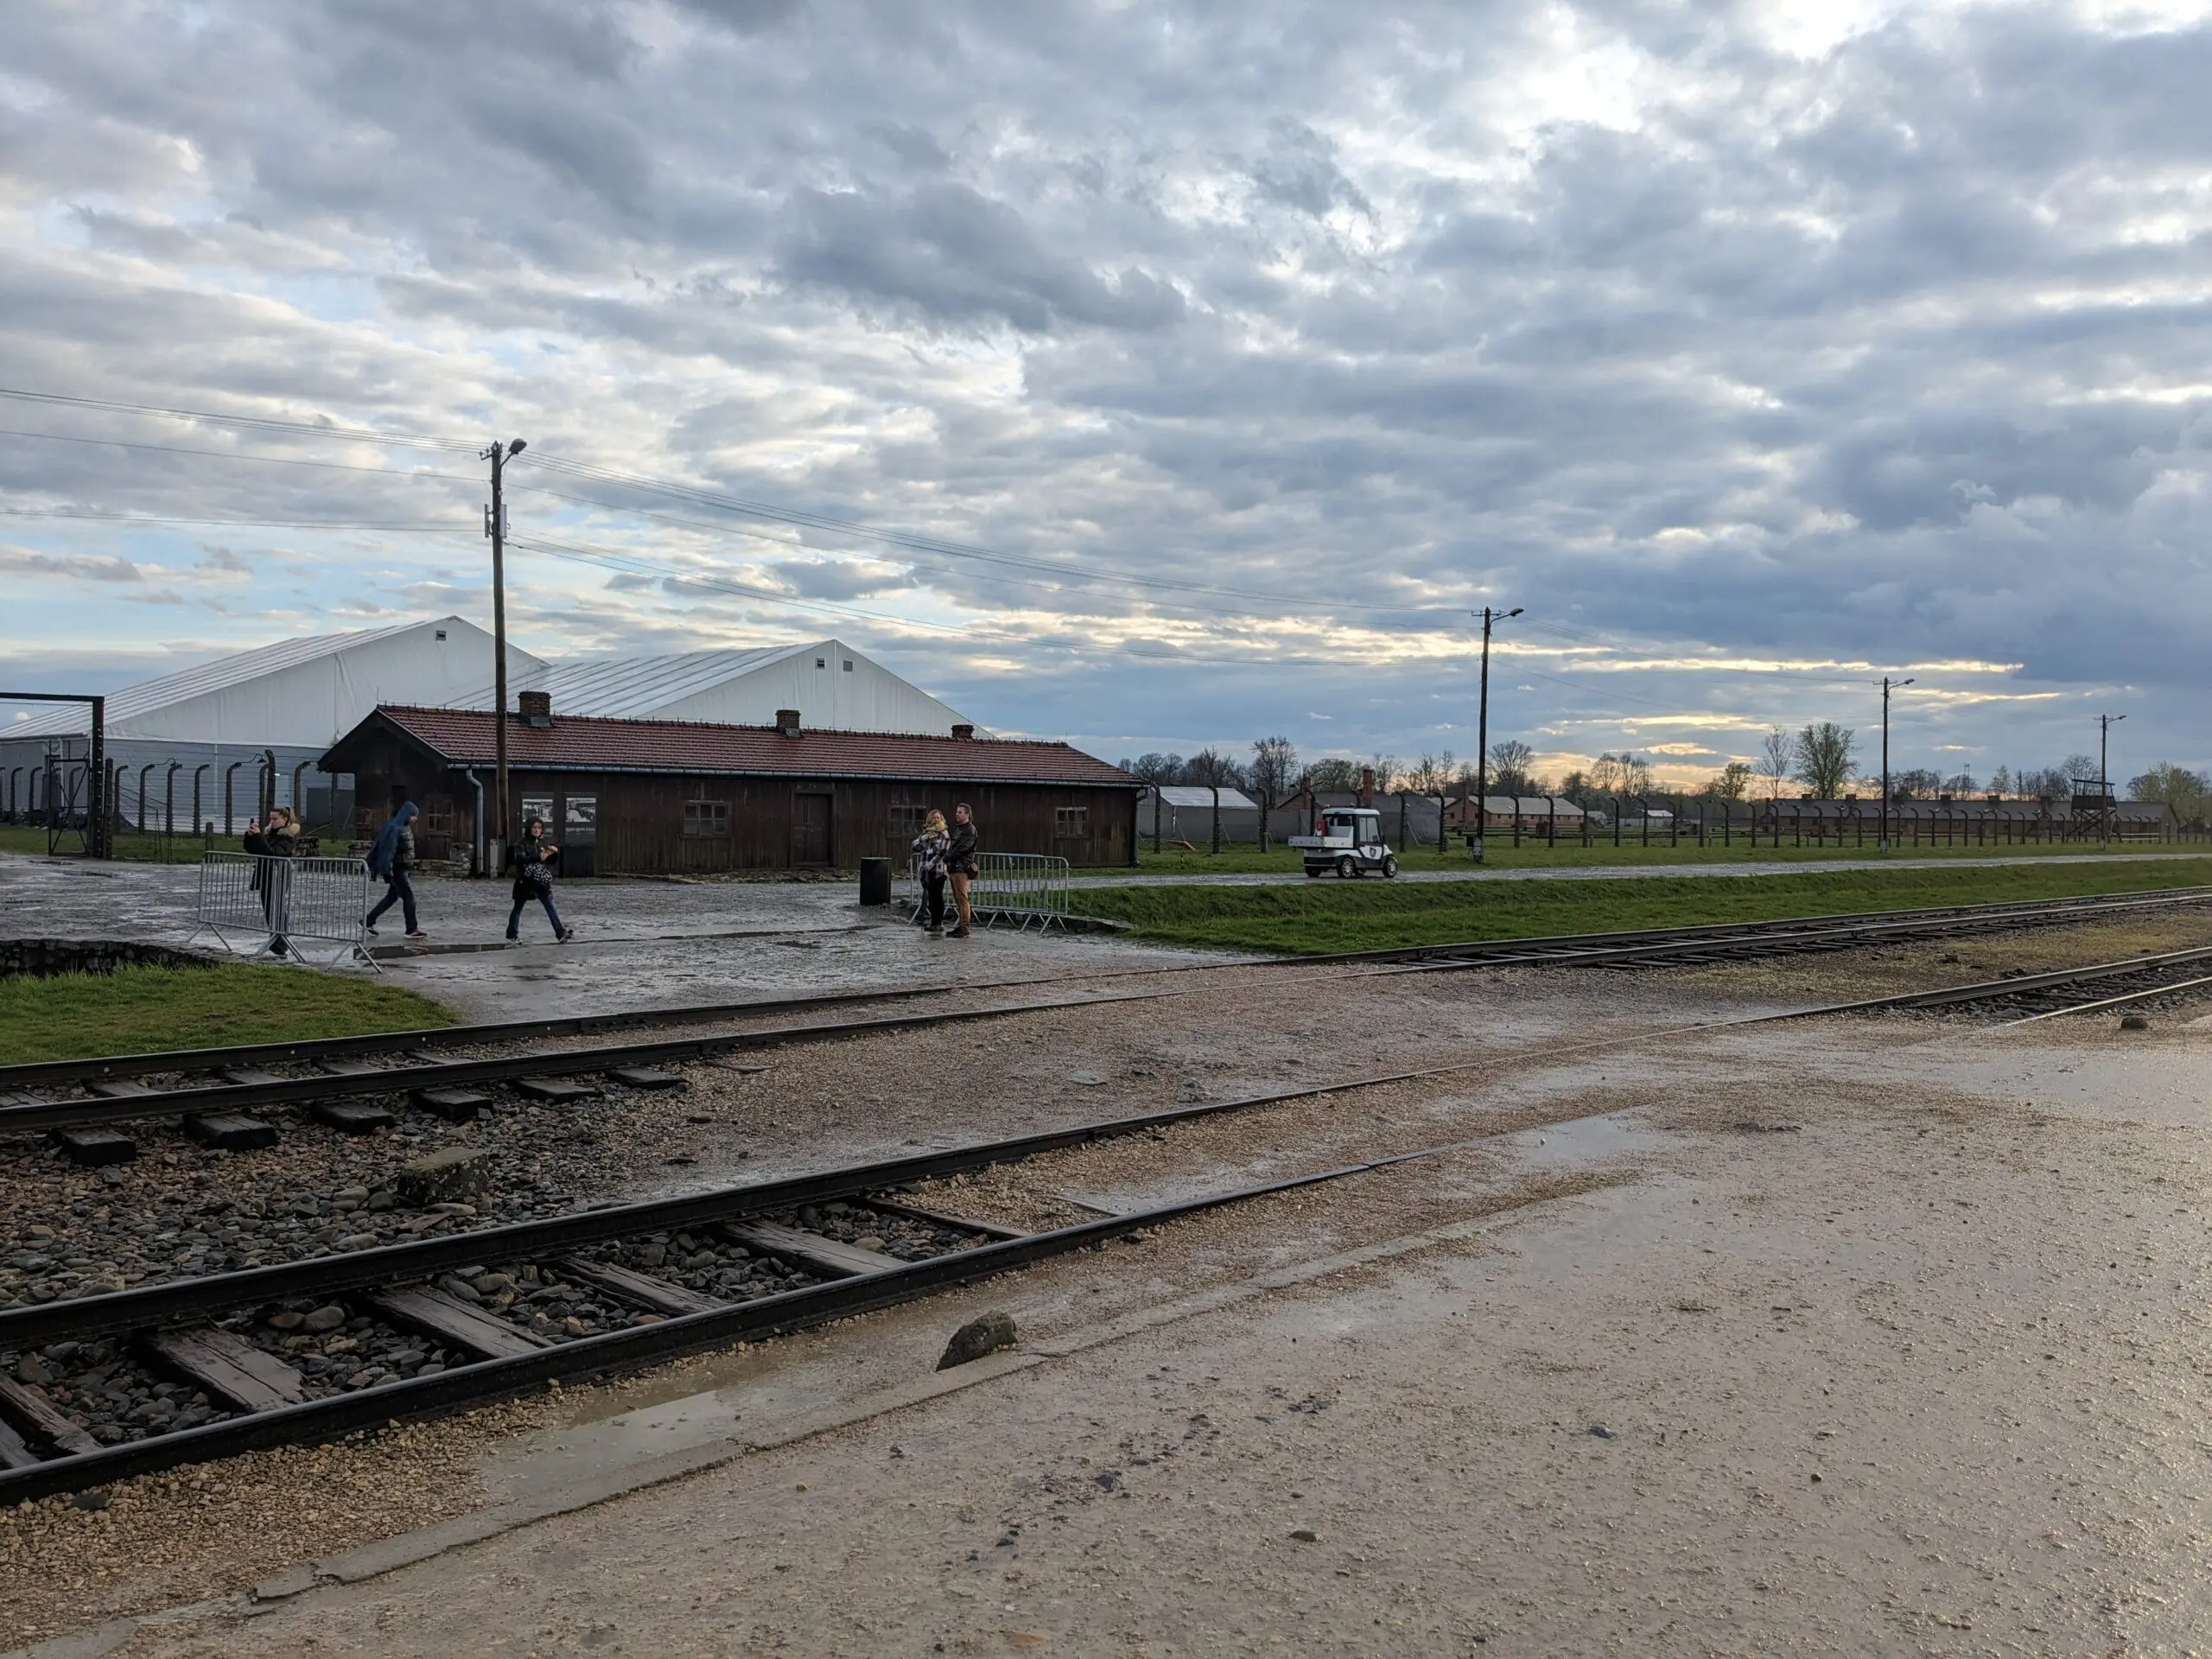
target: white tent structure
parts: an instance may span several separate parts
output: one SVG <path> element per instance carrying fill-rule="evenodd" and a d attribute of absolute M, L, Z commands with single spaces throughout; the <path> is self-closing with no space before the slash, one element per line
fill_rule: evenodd
<path fill-rule="evenodd" d="M 315 824 L 350 810 L 342 784 L 336 798 L 313 763 L 381 702 L 443 703 L 482 680 L 494 649 L 491 634 L 461 618 L 448 617 L 379 629 L 303 637 L 236 654 L 123 689 L 105 698 L 105 734 L 107 757 L 118 766 L 118 793 L 124 822 L 143 827 L 189 829 L 194 821 L 234 834 L 266 804 L 296 804 Z M 48 787 L 65 803 L 86 798 L 81 772 L 89 746 L 89 711 L 80 705 L 54 704 L 11 721 L 0 710 L 0 810 L 19 818 L 43 804 Z M 545 671 L 543 660 L 509 645 L 510 678 Z"/>
<path fill-rule="evenodd" d="M 510 681 L 509 697 L 526 690 L 547 692 L 555 714 L 760 726 L 773 725 L 779 710 L 798 709 L 808 728 L 891 734 L 949 735 L 966 717 L 840 640 L 830 639 L 808 644 L 752 649 L 719 649 L 658 657 L 584 658 L 541 666 Z M 444 707 L 489 709 L 493 690 L 480 682 L 466 695 L 445 701 Z"/>

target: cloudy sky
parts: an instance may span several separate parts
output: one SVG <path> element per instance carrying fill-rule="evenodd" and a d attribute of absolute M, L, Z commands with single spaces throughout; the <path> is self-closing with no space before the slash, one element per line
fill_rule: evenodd
<path fill-rule="evenodd" d="M 2204 721 L 2212 449 L 2212 6 L 1785 3 L 882 3 L 764 0 L 13 3 L 0 66 L 0 386 L 58 397 L 222 414 L 221 422 L 0 397 L 0 668 L 20 684 L 97 688 L 288 634 L 490 609 L 480 444 L 515 435 L 511 617 L 518 644 L 550 656 L 842 636 L 998 730 L 1069 737 L 1108 757 L 1287 734 L 1310 755 L 1472 749 L 1471 607 L 1521 607 L 1493 662 L 1492 734 L 1525 738 L 1556 767 L 1630 745 L 1681 779 L 1754 753 L 1766 727 L 1833 717 L 1871 736 L 1884 672 L 1916 679 L 1895 705 L 1897 763 L 1982 774 L 2094 748 L 2097 713 L 2121 713 L 2113 771 L 2212 760 Z"/>

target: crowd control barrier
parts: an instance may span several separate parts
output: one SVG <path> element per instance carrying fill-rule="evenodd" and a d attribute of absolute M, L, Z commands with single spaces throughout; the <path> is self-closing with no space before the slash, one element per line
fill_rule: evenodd
<path fill-rule="evenodd" d="M 193 940 L 210 936 L 226 950 L 251 957 L 270 956 L 327 967 L 359 962 L 376 967 L 365 947 L 365 920 L 371 882 L 365 862 L 357 858 L 326 857 L 276 858 L 229 852 L 207 852 L 200 863 Z"/>
<path fill-rule="evenodd" d="M 978 925 L 988 927 L 1007 924 L 1016 929 L 1066 927 L 1071 912 L 1070 861 L 1065 858 L 1050 855 L 983 852 L 977 854 L 977 872 L 970 882 L 970 903 Z M 898 899 L 913 919 L 920 920 L 923 902 L 918 855 L 910 855 Z M 957 919 L 949 880 L 945 899 L 948 925 Z"/>

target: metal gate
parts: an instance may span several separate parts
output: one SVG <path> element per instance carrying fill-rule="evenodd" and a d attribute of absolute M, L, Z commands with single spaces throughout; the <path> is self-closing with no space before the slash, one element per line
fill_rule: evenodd
<path fill-rule="evenodd" d="M 304 964 L 334 966 L 359 962 L 376 967 L 365 944 L 370 879 L 365 861 L 353 858 L 324 857 L 277 858 L 230 852 L 208 852 L 200 861 L 193 941 L 210 937 L 224 950 L 251 958 L 270 955 Z"/>

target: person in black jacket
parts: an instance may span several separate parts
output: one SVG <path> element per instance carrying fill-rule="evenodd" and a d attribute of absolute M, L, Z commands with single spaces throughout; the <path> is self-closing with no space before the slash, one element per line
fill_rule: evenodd
<path fill-rule="evenodd" d="M 558 943 L 573 938 L 573 931 L 563 926 L 553 901 L 551 862 L 558 855 L 558 847 L 545 841 L 543 819 L 533 817 L 527 822 L 524 836 L 515 845 L 511 856 L 517 871 L 512 893 L 512 903 L 505 936 L 508 942 L 518 942 L 519 919 L 525 904 L 534 898 L 543 906 Z"/>
<path fill-rule="evenodd" d="M 970 883 L 978 868 L 978 832 L 970 807 L 963 802 L 957 805 L 945 860 L 958 921 L 950 938 L 963 938 L 971 937 L 973 915 L 970 899 Z"/>
<path fill-rule="evenodd" d="M 271 931 L 270 949 L 275 955 L 286 955 L 289 948 L 283 935 L 290 871 L 282 861 L 293 858 L 297 846 L 297 828 L 286 807 L 272 807 L 265 827 L 257 817 L 250 819 L 243 841 L 243 850 L 257 859 L 251 883 L 259 897 Z"/>

